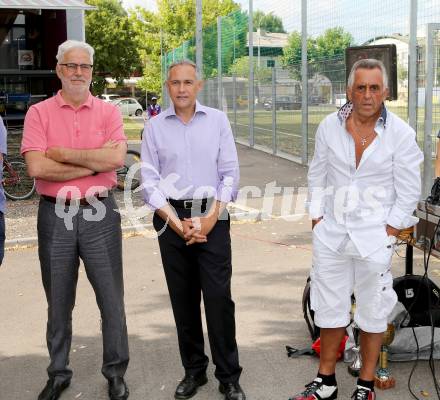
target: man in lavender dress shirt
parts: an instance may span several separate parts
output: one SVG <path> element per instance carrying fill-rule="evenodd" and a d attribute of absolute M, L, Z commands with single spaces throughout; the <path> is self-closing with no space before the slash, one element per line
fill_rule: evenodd
<path fill-rule="evenodd" d="M 245 395 L 238 382 L 241 372 L 235 335 L 234 303 L 231 297 L 231 254 L 230 223 L 226 205 L 237 197 L 239 178 L 239 168 L 236 148 L 227 116 L 221 111 L 203 106 L 196 99 L 203 83 L 198 79 L 195 64 L 185 60 L 171 65 L 168 71 L 167 87 L 172 101 L 171 107 L 152 119 L 145 129 L 142 144 L 142 176 L 145 201 L 155 212 L 153 223 L 159 234 L 160 251 L 176 324 L 181 358 L 186 374 L 175 390 L 175 399 L 187 399 L 195 395 L 198 388 L 207 382 L 206 371 L 209 360 L 205 353 L 200 306 L 201 296 L 203 294 L 208 333 L 213 361 L 216 366 L 215 375 L 220 382 L 219 389 L 225 396 L 225 400 L 245 400 Z"/>

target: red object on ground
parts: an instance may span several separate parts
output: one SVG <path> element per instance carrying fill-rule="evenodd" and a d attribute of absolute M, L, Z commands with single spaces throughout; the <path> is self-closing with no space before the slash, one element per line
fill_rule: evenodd
<path fill-rule="evenodd" d="M 341 342 L 338 350 L 337 357 L 338 360 L 342 358 L 344 353 L 346 341 L 347 341 L 348 337 L 349 336 L 345 335 Z M 320 338 L 318 338 L 312 345 L 312 349 L 315 351 L 318 356 L 320 356 Z"/>

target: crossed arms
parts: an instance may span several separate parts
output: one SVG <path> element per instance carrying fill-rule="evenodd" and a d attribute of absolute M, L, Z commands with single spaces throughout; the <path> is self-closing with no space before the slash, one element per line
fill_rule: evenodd
<path fill-rule="evenodd" d="M 93 149 L 73 149 L 61 147 L 55 147 L 49 148 L 46 152 L 38 151 L 29 151 L 24 154 L 27 166 L 28 173 L 31 177 L 55 182 L 61 182 L 93 175 L 97 172 L 105 172 L 112 171 L 124 164 L 125 155 L 127 147 L 125 143 L 109 140 L 101 148 Z"/>

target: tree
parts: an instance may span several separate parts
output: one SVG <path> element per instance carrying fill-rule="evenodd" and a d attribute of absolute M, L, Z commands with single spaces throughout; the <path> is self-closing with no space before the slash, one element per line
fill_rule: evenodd
<path fill-rule="evenodd" d="M 156 94 L 160 93 L 162 84 L 161 79 L 161 61 L 160 57 L 161 53 L 161 31 L 158 16 L 154 13 L 140 7 L 135 8 L 137 9 L 131 11 L 129 17 L 135 33 L 135 39 L 137 43 L 137 49 L 142 68 L 142 79 L 138 82 L 137 86 L 141 88 L 145 91 L 153 92 Z"/>
<path fill-rule="evenodd" d="M 140 62 L 137 49 L 134 30 L 126 12 L 118 0 L 88 0 L 88 4 L 96 6 L 96 10 L 87 11 L 85 20 L 86 40 L 95 49 L 94 64 L 94 76 L 92 88 L 94 92 L 102 92 L 105 86 L 105 77 L 110 76 L 120 82 L 123 78 L 128 77 L 136 70 L 140 68 Z"/>
<path fill-rule="evenodd" d="M 239 10 L 221 19 L 221 39 L 222 73 L 229 73 L 234 61 L 248 53 L 247 46 L 248 18 L 248 14 Z M 218 70 L 217 24 L 204 28 L 203 37 L 204 48 L 203 53 L 203 61 L 204 77 L 207 78 L 217 76 Z"/>
<path fill-rule="evenodd" d="M 239 77 L 249 78 L 249 56 L 245 56 L 235 60 L 230 69 L 231 74 L 234 74 Z M 267 83 L 271 82 L 272 76 L 272 68 L 263 67 L 257 68 L 257 61 L 254 56 L 253 60 L 254 66 L 254 75 L 257 80 L 261 83 Z"/>
<path fill-rule="evenodd" d="M 302 45 L 301 32 L 295 31 L 289 35 L 288 42 L 287 46 L 283 48 L 283 55 L 281 59 L 282 65 L 290 70 L 292 78 L 296 80 L 301 80 L 301 65 Z M 315 40 L 311 38 L 307 38 L 307 57 L 309 61 L 309 69 L 313 67 L 310 61 L 313 58 L 312 55 L 315 49 Z"/>
<path fill-rule="evenodd" d="M 321 35 L 314 39 L 308 37 L 307 44 L 307 56 L 310 76 L 316 73 L 325 75 L 331 82 L 344 81 L 345 77 L 345 66 L 344 59 L 345 49 L 354 43 L 352 35 L 340 27 L 328 29 Z M 289 37 L 288 44 L 283 50 L 282 64 L 287 67 L 292 71 L 292 77 L 297 80 L 301 80 L 301 33 L 294 31 Z"/>
<path fill-rule="evenodd" d="M 268 32 L 277 33 L 286 33 L 285 29 L 284 29 L 282 20 L 280 17 L 276 16 L 271 12 L 267 14 L 261 11 L 256 11 L 253 15 L 253 25 L 255 33 L 258 29 L 262 29 Z"/>
<path fill-rule="evenodd" d="M 315 49 L 313 55 L 313 63 L 316 69 L 319 73 L 328 77 L 333 82 L 345 82 L 345 49 L 353 44 L 354 40 L 351 34 L 347 32 L 341 27 L 329 28 L 321 35 L 316 38 L 315 45 Z"/>
<path fill-rule="evenodd" d="M 171 50 L 176 49 L 176 59 L 183 58 L 195 59 L 195 0 L 157 0 L 158 13 L 152 13 L 139 7 L 130 15 L 139 37 L 138 43 L 138 50 L 144 66 L 143 78 L 139 84 L 144 90 L 159 92 L 161 88 L 160 38 L 162 34 L 162 51 L 164 55 L 168 52 L 168 59 L 170 63 L 172 58 Z M 217 34 L 216 29 L 217 17 L 228 15 L 239 9 L 239 5 L 232 0 L 204 0 L 202 5 L 203 11 L 203 20 L 204 59 L 205 63 L 204 76 L 211 76 L 216 73 L 217 43 Z M 136 18 L 145 22 L 135 22 Z M 242 35 L 245 41 L 245 34 Z"/>
<path fill-rule="evenodd" d="M 194 37 L 195 33 L 196 20 L 195 9 L 195 0 L 157 0 L 159 25 L 167 35 L 167 44 L 170 49 L 177 47 L 184 41 L 188 40 Z M 204 0 L 202 3 L 203 23 L 203 27 L 207 27 L 216 24 L 218 16 L 225 16 L 239 9 L 239 5 L 232 0 Z"/>

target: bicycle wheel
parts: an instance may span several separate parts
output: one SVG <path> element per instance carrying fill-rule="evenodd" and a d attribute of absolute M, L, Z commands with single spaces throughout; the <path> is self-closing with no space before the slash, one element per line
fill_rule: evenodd
<path fill-rule="evenodd" d="M 128 172 L 130 168 L 140 162 L 140 154 L 138 151 L 129 149 L 126 155 L 124 166 L 117 170 L 117 188 L 120 190 L 125 190 L 126 186 L 130 184 L 130 190 L 134 190 L 139 187 L 141 181 L 140 170 L 139 168 L 133 176 L 127 177 Z"/>
<path fill-rule="evenodd" d="M 7 161 L 10 167 L 6 166 L 3 167 L 3 185 L 5 196 L 12 200 L 22 200 L 30 198 L 35 193 L 35 179 L 30 177 L 27 173 L 26 163 L 20 161 Z"/>

